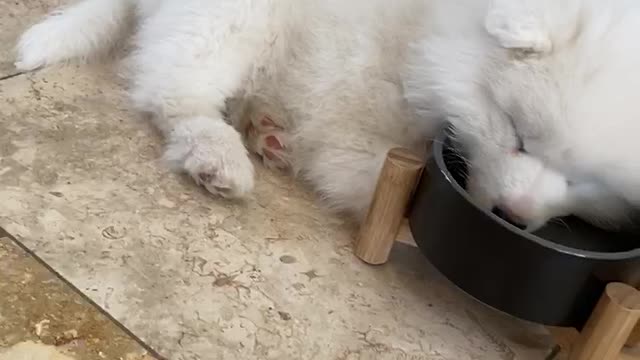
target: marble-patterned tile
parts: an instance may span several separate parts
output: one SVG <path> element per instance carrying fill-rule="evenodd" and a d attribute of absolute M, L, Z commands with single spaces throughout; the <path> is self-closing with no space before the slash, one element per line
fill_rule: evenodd
<path fill-rule="evenodd" d="M 7 237 L 0 231 L 0 300 L 0 360 L 32 359 L 37 360 L 52 359 L 91 360 L 114 359 L 139 360 L 151 360 L 158 359 L 153 352 L 147 349 L 113 320 L 14 241 Z"/>

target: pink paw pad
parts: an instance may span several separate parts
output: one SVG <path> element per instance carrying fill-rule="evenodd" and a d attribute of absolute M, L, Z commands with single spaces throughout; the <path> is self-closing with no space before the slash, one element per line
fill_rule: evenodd
<path fill-rule="evenodd" d="M 275 123 L 269 116 L 264 116 L 255 124 L 250 124 L 247 131 L 252 150 L 257 154 L 261 156 L 265 165 L 270 168 L 281 169 L 283 170 L 289 168 L 289 163 L 287 160 L 287 147 L 285 141 L 285 133 L 283 128 Z"/>

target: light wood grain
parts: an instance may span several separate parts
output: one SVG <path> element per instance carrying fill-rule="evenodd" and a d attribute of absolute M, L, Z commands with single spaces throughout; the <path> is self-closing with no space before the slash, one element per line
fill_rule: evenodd
<path fill-rule="evenodd" d="M 640 355 L 638 354 L 633 354 L 624 350 L 623 350 L 617 359 L 618 360 L 640 360 Z"/>
<path fill-rule="evenodd" d="M 628 285 L 620 283 L 612 283 L 607 286 L 604 294 L 592 314 L 571 352 L 569 360 L 617 360 L 626 355 L 622 355 L 622 350 L 631 332 L 638 322 L 640 315 L 640 293 L 634 288 Z"/>
<path fill-rule="evenodd" d="M 398 237 L 399 231 L 404 219 L 407 208 L 417 182 L 421 175 L 425 164 L 421 159 L 405 149 L 397 148 L 390 151 L 381 172 L 368 214 L 360 229 L 355 252 L 358 257 L 367 263 L 375 265 L 387 263 L 392 246 Z"/>

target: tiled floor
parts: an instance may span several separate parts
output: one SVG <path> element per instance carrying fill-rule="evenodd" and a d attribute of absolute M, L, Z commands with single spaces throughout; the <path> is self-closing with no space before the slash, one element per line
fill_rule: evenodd
<path fill-rule="evenodd" d="M 424 262 L 417 250 L 401 247 L 395 249 L 391 263 L 382 267 L 368 267 L 353 257 L 351 250 L 353 227 L 315 205 L 313 197 L 287 177 L 260 169 L 255 194 L 245 202 L 235 203 L 212 198 L 184 177 L 170 173 L 157 160 L 162 142 L 150 126 L 128 109 L 111 63 L 86 66 L 56 67 L 0 81 L 0 225 L 113 317 L 165 357 L 178 360 L 207 359 L 416 359 L 451 360 L 542 359 L 549 346 L 547 337 L 536 327 L 528 326 L 496 314 L 461 295 Z M 14 320 L 4 321 L 1 347 L 31 340 L 50 344 L 65 331 L 78 330 L 78 338 L 121 339 L 127 352 L 140 349 L 112 324 L 104 325 L 114 330 L 98 333 L 84 332 L 73 316 L 50 320 L 45 339 L 33 335 L 35 323 L 66 300 L 49 294 L 51 283 L 33 280 L 22 283 L 31 273 L 17 265 L 10 271 L 0 271 L 0 282 L 8 292 L 23 288 L 43 300 L 18 301 L 6 306 L 7 299 L 0 299 L 3 317 L 7 306 L 25 305 L 21 311 L 9 311 Z M 13 74 L 11 49 L 18 33 L 58 2 L 39 0 L 0 1 L 0 77 Z M 10 243 L 3 241 L 0 263 L 34 261 Z M 95 349 L 113 359 L 120 357 L 106 346 L 78 350 L 72 355 L 80 359 L 94 359 Z M 79 304 L 72 314 L 89 310 L 90 306 Z M 107 320 L 94 312 L 98 322 Z"/>
<path fill-rule="evenodd" d="M 153 352 L 146 349 L 97 307 L 35 258 L 11 239 L 0 233 L 0 288 L 0 349 L 0 360 L 15 360 L 24 359 L 27 353 L 39 352 L 56 354 L 81 359 L 108 359 L 151 360 L 156 359 Z"/>

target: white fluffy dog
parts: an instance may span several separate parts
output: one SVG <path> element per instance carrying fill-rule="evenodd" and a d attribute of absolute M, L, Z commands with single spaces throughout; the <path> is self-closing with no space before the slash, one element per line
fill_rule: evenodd
<path fill-rule="evenodd" d="M 19 41 L 17 67 L 25 71 L 74 58 L 87 59 L 127 38 L 130 20 L 135 20 L 134 50 L 126 62 L 132 101 L 140 111 L 150 113 L 167 139 L 165 158 L 211 192 L 227 197 L 240 197 L 252 190 L 254 173 L 247 149 L 261 156 L 268 166 L 291 169 L 313 185 L 329 205 L 361 217 L 367 209 L 386 151 L 398 145 L 421 151 L 424 143 L 445 120 L 453 124 L 469 158 L 469 190 L 483 208 L 498 210 L 512 221 L 534 230 L 553 217 L 575 214 L 604 227 L 619 227 L 631 221 L 632 207 L 640 205 L 640 139 L 640 77 L 640 3 L 634 0 L 199 0 L 85 0 L 49 15 L 47 19 L 29 29 Z"/>

